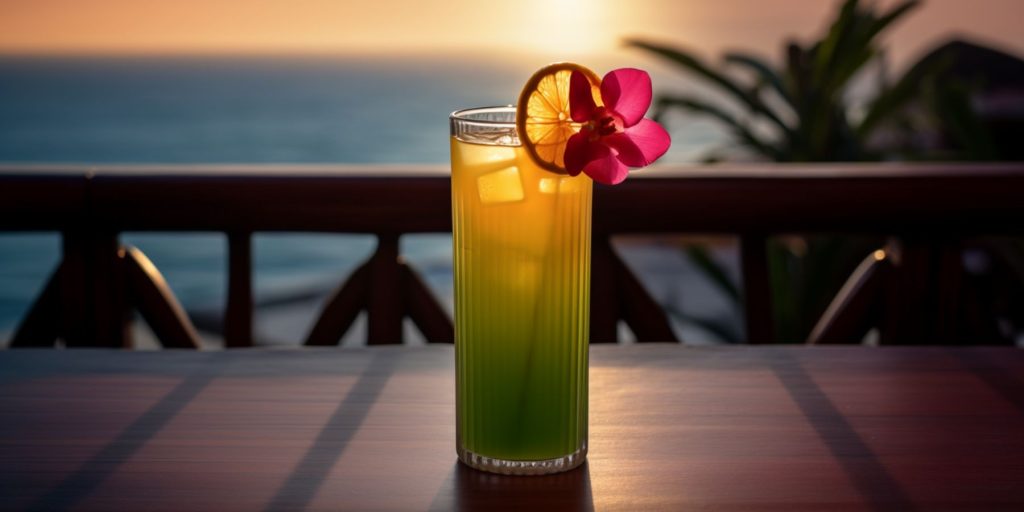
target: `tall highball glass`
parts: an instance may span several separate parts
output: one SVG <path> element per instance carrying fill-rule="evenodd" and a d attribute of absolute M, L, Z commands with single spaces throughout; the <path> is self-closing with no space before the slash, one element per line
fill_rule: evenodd
<path fill-rule="evenodd" d="M 470 467 L 505 474 L 542 474 L 568 470 L 582 464 L 587 454 L 588 346 L 592 181 L 584 175 L 573 177 L 553 173 L 536 166 L 517 139 L 514 107 L 492 107 L 457 111 L 450 116 L 456 337 L 457 450 L 459 458 Z"/>

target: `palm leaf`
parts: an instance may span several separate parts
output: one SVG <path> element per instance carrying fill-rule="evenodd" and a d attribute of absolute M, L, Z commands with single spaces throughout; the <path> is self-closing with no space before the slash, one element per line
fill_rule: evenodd
<path fill-rule="evenodd" d="M 870 41 L 890 25 L 913 9 L 920 5 L 920 0 L 908 0 L 903 3 L 895 7 L 885 14 L 875 19 L 862 36 L 865 41 Z"/>
<path fill-rule="evenodd" d="M 734 133 L 741 143 L 776 161 L 782 158 L 782 153 L 770 143 L 763 141 L 738 120 L 721 108 L 714 105 L 695 98 L 683 96 L 675 96 L 671 97 L 659 97 L 656 104 L 656 110 L 660 111 L 668 107 L 678 107 L 713 117 L 727 125 Z"/>
<path fill-rule="evenodd" d="M 814 58 L 814 65 L 813 82 L 819 85 L 823 83 L 834 65 L 840 60 L 840 52 L 856 21 L 858 0 L 847 0 L 841 8 L 839 14 L 830 28 L 824 39 L 811 50 Z"/>
<path fill-rule="evenodd" d="M 765 83 L 771 86 L 774 91 L 790 105 L 793 105 L 793 99 L 779 74 L 769 65 L 761 59 L 755 56 L 748 54 L 734 52 L 726 54 L 724 58 L 726 62 L 747 67 L 756 73 L 761 79 Z"/>
<path fill-rule="evenodd" d="M 860 23 L 852 38 L 849 50 L 850 54 L 843 60 L 835 71 L 836 81 L 833 85 L 837 87 L 844 86 L 849 79 L 869 60 L 875 56 L 877 52 L 872 42 L 881 32 L 920 4 L 919 0 L 908 0 L 892 9 L 886 14 L 876 17 L 871 14 L 864 15 L 859 18 Z"/>
<path fill-rule="evenodd" d="M 824 88 L 832 98 L 842 93 L 848 83 L 864 65 L 873 59 L 877 54 L 877 50 L 870 45 L 864 45 L 850 51 L 843 61 L 837 68 L 832 71 Z M 839 101 L 837 98 L 832 101 Z"/>
<path fill-rule="evenodd" d="M 948 69 L 952 62 L 950 58 L 933 58 L 919 61 L 910 69 L 892 86 L 883 90 L 869 105 L 866 113 L 857 128 L 857 135 L 865 140 L 880 121 L 890 118 L 898 110 L 911 101 L 919 98 L 923 84 L 934 79 L 939 74 Z"/>
<path fill-rule="evenodd" d="M 762 102 L 760 98 L 749 94 L 728 77 L 712 69 L 695 56 L 676 48 L 637 40 L 626 40 L 624 44 L 651 52 L 679 65 L 714 84 L 746 106 L 753 112 L 768 118 L 784 132 L 788 132 L 789 128 L 775 112 Z"/>
<path fill-rule="evenodd" d="M 848 2 L 839 18 L 849 18 L 835 23 L 836 35 L 831 34 L 822 45 L 823 50 L 818 56 L 817 63 L 820 67 L 816 70 L 822 88 L 830 93 L 839 92 L 864 64 L 873 58 L 877 51 L 872 41 L 888 27 L 920 4 L 919 0 L 907 0 L 880 16 L 875 16 L 872 12 L 860 13 L 856 11 L 856 1 Z"/>

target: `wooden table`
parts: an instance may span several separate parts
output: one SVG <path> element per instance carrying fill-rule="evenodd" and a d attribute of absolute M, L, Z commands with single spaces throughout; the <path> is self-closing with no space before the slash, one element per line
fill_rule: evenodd
<path fill-rule="evenodd" d="M 13 350 L 0 353 L 0 510 L 81 510 L 444 510 L 547 509 L 748 511 L 845 510 L 1024 510 L 1024 351 L 1009 349 L 883 348 L 695 348 L 660 344 L 592 347 L 590 457 L 580 470 L 548 477 L 507 477 L 479 473 L 458 464 L 454 453 L 453 354 L 450 346 L 278 351 L 160 352 Z"/>

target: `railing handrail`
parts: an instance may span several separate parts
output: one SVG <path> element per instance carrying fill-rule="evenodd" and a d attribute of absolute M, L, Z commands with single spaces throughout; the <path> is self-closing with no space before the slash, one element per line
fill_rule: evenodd
<path fill-rule="evenodd" d="M 229 281 L 224 330 L 227 346 L 244 346 L 252 341 L 252 272 L 251 233 L 266 231 L 372 233 L 379 239 L 378 250 L 333 296 L 306 343 L 319 344 L 335 342 L 361 308 L 369 313 L 368 343 L 400 341 L 403 315 L 408 315 L 435 340 L 451 340 L 451 324 L 436 301 L 396 250 L 400 234 L 447 231 L 451 230 L 450 185 L 447 166 L 397 165 L 57 165 L 0 165 L 0 231 L 61 231 L 63 259 L 19 331 L 23 343 L 36 343 L 62 335 L 77 344 L 124 344 L 125 307 L 135 305 L 157 322 L 175 326 L 165 344 L 196 344 L 189 327 L 155 268 L 149 271 L 143 256 L 120 246 L 118 234 L 124 231 L 220 231 L 228 237 Z M 769 235 L 789 233 L 859 233 L 894 236 L 909 241 L 907 253 L 927 255 L 911 260 L 923 262 L 912 279 L 919 296 L 927 296 L 933 250 L 917 242 L 973 235 L 1024 233 L 1024 163 L 931 163 L 823 164 L 754 164 L 661 166 L 640 172 L 618 187 L 595 186 L 591 341 L 614 341 L 619 318 L 625 320 L 641 340 L 675 339 L 667 319 L 612 248 L 609 237 L 616 234 L 725 233 L 739 235 L 748 340 L 772 340 L 772 303 L 766 247 Z M 822 326 L 846 325 L 851 315 L 833 314 Z M 851 312 L 874 298 L 843 297 Z M 859 273 L 861 281 L 877 282 L 884 271 Z M 897 340 L 901 326 L 885 328 Z M 886 255 L 875 266 L 889 265 Z"/>
<path fill-rule="evenodd" d="M 93 226 L 116 231 L 307 231 L 373 233 L 449 232 L 450 226 L 448 167 L 439 165 L 192 165 L 65 166 L 0 165 L 0 230 L 66 230 Z M 783 164 L 671 165 L 638 172 L 619 187 L 595 187 L 594 229 L 606 233 L 730 233 L 843 232 L 891 234 L 927 232 L 1018 233 L 1024 231 L 1024 163 L 918 163 L 824 164 Z"/>

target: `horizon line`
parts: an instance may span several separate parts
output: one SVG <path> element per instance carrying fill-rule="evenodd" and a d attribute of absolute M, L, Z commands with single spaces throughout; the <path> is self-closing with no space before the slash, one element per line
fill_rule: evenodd
<path fill-rule="evenodd" d="M 205 57 L 242 57 L 253 56 L 262 57 L 283 56 L 362 56 L 371 57 L 418 56 L 451 56 L 455 54 L 470 56 L 490 56 L 496 58 L 506 58 L 510 56 L 545 56 L 561 54 L 569 56 L 593 56 L 608 55 L 625 49 L 625 45 L 620 45 L 594 50 L 565 52 L 540 50 L 535 48 L 502 45 L 467 47 L 458 45 L 425 47 L 346 48 L 337 47 L 279 48 L 212 48 L 208 49 L 190 48 L 154 48 L 132 49 L 90 48 L 79 49 L 69 48 L 0 48 L 0 57 Z"/>

